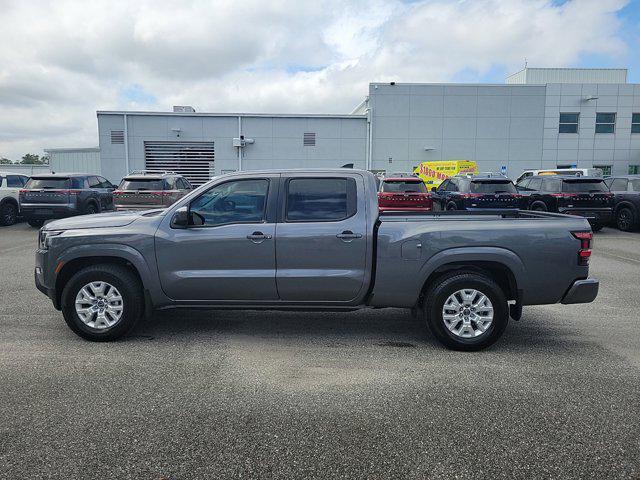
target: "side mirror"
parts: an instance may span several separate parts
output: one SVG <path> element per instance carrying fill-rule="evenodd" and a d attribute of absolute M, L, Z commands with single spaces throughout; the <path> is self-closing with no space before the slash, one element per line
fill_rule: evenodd
<path fill-rule="evenodd" d="M 189 210 L 187 206 L 184 206 L 177 209 L 174 213 L 173 217 L 171 221 L 171 228 L 181 229 L 189 227 Z"/>

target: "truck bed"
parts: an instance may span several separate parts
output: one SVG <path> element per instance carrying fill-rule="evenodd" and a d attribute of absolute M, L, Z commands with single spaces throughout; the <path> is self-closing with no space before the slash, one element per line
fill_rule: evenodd
<path fill-rule="evenodd" d="M 458 264 L 462 265 L 477 264 L 509 269 L 516 283 L 522 305 L 558 303 L 574 280 L 588 277 L 588 268 L 577 264 L 577 252 L 581 244 L 571 233 L 578 231 L 590 231 L 589 223 L 585 218 L 552 213 L 515 210 L 488 210 L 484 211 L 441 211 L 429 213 L 394 212 L 378 215 L 377 230 L 375 280 L 370 301 L 373 306 L 388 304 L 405 307 L 413 302 L 428 278 L 444 265 Z"/>

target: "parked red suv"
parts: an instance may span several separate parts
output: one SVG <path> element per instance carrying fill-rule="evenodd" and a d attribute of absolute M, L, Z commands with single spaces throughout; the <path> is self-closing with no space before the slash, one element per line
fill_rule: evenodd
<path fill-rule="evenodd" d="M 381 180 L 378 195 L 379 212 L 401 211 L 422 212 L 427 212 L 432 210 L 432 200 L 423 181 L 417 177 L 400 177 L 396 178 L 385 178 Z"/>

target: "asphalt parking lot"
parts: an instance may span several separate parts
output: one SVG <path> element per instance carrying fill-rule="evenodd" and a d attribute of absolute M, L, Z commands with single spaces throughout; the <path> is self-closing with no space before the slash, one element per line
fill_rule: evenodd
<path fill-rule="evenodd" d="M 607 229 L 597 234 L 591 274 L 601 280 L 601 293 L 593 305 L 526 307 L 522 321 L 511 322 L 503 339 L 488 351 L 467 354 L 443 350 L 405 310 L 383 310 L 348 313 L 216 312 L 165 312 L 140 325 L 127 340 L 98 345 L 81 340 L 66 327 L 59 312 L 34 288 L 32 269 L 37 230 L 21 224 L 0 229 L 0 478 L 176 478 L 640 478 L 640 236 Z"/>

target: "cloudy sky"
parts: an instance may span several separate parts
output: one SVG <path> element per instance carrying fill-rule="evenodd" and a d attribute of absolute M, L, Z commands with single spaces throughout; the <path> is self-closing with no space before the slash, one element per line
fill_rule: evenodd
<path fill-rule="evenodd" d="M 526 58 L 530 66 L 569 66 L 630 67 L 630 81 L 640 83 L 640 0 L 428 0 L 416 1 L 382 0 L 327 1 L 317 0 L 249 0 L 23 1 L 0 0 L 0 156 L 17 159 L 27 152 L 42 154 L 45 147 L 97 146 L 96 110 L 170 110 L 176 104 L 193 105 L 197 111 L 230 112 L 348 112 L 365 97 L 369 81 L 440 82 L 482 82 L 503 83 L 505 75 L 521 69 Z"/>

